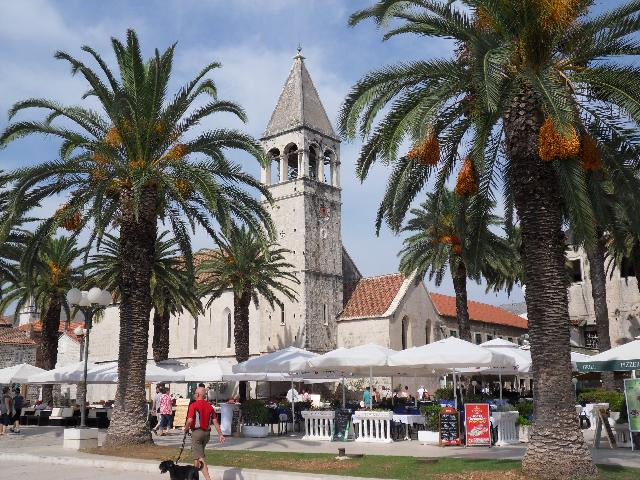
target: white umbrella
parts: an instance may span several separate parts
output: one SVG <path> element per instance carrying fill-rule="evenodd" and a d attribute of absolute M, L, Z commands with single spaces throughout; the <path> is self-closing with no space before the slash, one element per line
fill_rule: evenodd
<path fill-rule="evenodd" d="M 184 375 L 184 380 L 187 382 L 218 382 L 223 381 L 223 376 L 226 375 L 232 374 L 232 363 L 227 360 L 219 359 L 214 359 L 214 360 L 180 371 L 180 373 Z"/>
<path fill-rule="evenodd" d="M 118 362 L 110 362 L 110 363 L 99 365 L 91 369 L 87 375 L 88 382 L 93 383 L 118 383 Z M 145 381 L 150 383 L 167 382 L 185 382 L 184 375 L 181 371 L 176 372 L 159 367 L 154 364 L 146 364 Z"/>
<path fill-rule="evenodd" d="M 307 369 L 307 361 L 317 356 L 315 353 L 294 347 L 287 347 L 287 348 L 253 358 L 233 366 L 232 370 L 234 374 L 259 374 L 259 375 L 272 373 L 286 374 L 303 371 Z M 295 402 L 291 402 L 292 408 L 292 420 L 295 428 Z M 292 377 L 291 382 L 291 389 L 293 392 L 293 384 L 294 380 Z"/>
<path fill-rule="evenodd" d="M 457 409 L 456 382 L 456 370 L 465 369 L 469 372 L 473 372 L 473 369 L 488 368 L 506 369 L 514 367 L 514 362 L 509 356 L 502 354 L 455 337 L 449 337 L 442 340 L 422 346 L 410 348 L 396 353 L 389 358 L 389 364 L 393 366 L 408 367 L 420 367 L 432 370 L 452 370 L 454 381 L 454 400 Z"/>
<path fill-rule="evenodd" d="M 72 364 L 60 367 L 52 370 L 46 371 L 29 376 L 27 383 L 34 384 L 78 384 L 83 382 L 84 368 L 84 362 L 78 362 Z M 95 377 L 89 375 L 90 372 L 94 374 L 109 368 L 110 364 L 97 365 L 92 363 L 88 363 L 87 368 L 87 379 L 88 383 L 115 383 L 110 381 L 96 381 Z"/>
<path fill-rule="evenodd" d="M 307 370 L 307 362 L 318 354 L 294 347 L 287 347 L 287 348 L 253 358 L 233 366 L 232 370 L 234 374 L 239 373 L 289 373 Z"/>
<path fill-rule="evenodd" d="M 349 348 L 339 348 L 314 358 L 310 359 L 308 363 L 311 368 L 345 372 L 356 374 L 368 374 L 370 381 L 369 404 L 371 409 L 373 399 L 372 378 L 374 373 L 381 376 L 388 376 L 401 375 L 405 369 L 399 369 L 396 367 L 390 367 L 389 360 L 391 356 L 397 352 L 388 348 L 375 344 L 367 344 Z"/>
<path fill-rule="evenodd" d="M 500 399 L 502 399 L 502 375 L 514 375 L 528 373 L 530 370 L 532 361 L 530 351 L 521 349 L 519 345 L 500 338 L 496 338 L 480 344 L 480 346 L 505 355 L 511 358 L 513 362 L 513 366 L 508 368 L 490 368 L 484 369 L 478 373 L 482 375 L 498 375 L 500 386 Z"/>
<path fill-rule="evenodd" d="M 45 372 L 45 370 L 26 363 L 16 365 L 0 369 L 0 384 L 27 383 L 30 376 L 40 373 Z"/>
<path fill-rule="evenodd" d="M 578 361 L 577 366 L 578 371 L 582 373 L 591 372 L 614 371 L 631 371 L 633 376 L 635 370 L 640 369 L 640 336 L 636 340 L 589 357 L 588 360 Z"/>

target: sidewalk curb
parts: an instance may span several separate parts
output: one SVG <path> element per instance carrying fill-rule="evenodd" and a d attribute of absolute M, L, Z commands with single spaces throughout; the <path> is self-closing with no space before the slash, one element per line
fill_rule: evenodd
<path fill-rule="evenodd" d="M 44 455 L 7 453 L 0 452 L 0 465 L 4 462 L 22 462 L 100 468 L 121 471 L 152 473 L 157 474 L 159 470 L 157 461 L 141 460 L 137 462 L 81 457 L 61 456 L 57 457 Z M 259 480 L 281 480 L 285 478 L 293 480 L 366 480 L 360 477 L 356 477 L 332 475 L 324 475 L 317 473 L 286 472 L 280 471 L 247 469 L 216 466 L 209 466 L 210 475 L 226 479 Z M 367 480 L 382 480 L 373 478 L 366 478 Z"/>

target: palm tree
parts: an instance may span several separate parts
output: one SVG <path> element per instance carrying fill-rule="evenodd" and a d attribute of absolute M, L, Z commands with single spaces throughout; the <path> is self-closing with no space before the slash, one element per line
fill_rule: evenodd
<path fill-rule="evenodd" d="M 292 301 L 297 300 L 296 292 L 292 286 L 301 283 L 292 271 L 294 266 L 285 260 L 285 254 L 289 252 L 272 241 L 265 245 L 256 234 L 244 226 L 232 226 L 218 240 L 219 250 L 214 251 L 204 257 L 198 268 L 198 276 L 201 280 L 201 296 L 209 295 L 208 306 L 226 290 L 232 289 L 234 298 L 234 340 L 237 363 L 245 361 L 249 358 L 249 307 L 252 299 L 257 306 L 259 297 L 263 299 L 273 308 L 274 304 L 283 305 L 277 293 Z M 241 382 L 240 387 L 241 402 L 246 398 L 246 382 Z"/>
<path fill-rule="evenodd" d="M 106 228 L 113 224 L 118 228 L 120 252 L 126 252 L 119 278 L 120 314 L 118 385 L 115 397 L 114 413 L 105 442 L 107 446 L 153 442 L 146 422 L 145 377 L 150 312 L 152 307 L 151 282 L 158 219 L 169 224 L 185 258 L 186 268 L 193 269 L 189 233 L 199 226 L 214 237 L 217 225 L 226 226 L 232 218 L 241 220 L 257 232 L 272 231 L 269 216 L 259 200 L 243 189 L 250 186 L 270 200 L 269 192 L 255 179 L 225 157 L 229 149 L 243 150 L 262 162 L 264 157 L 259 144 L 241 131 L 222 129 L 193 131 L 202 121 L 219 112 L 226 112 L 244 121 L 245 113 L 238 104 L 218 99 L 216 87 L 207 74 L 220 66 L 217 62 L 207 65 L 170 99 L 167 93 L 172 68 L 175 45 L 144 60 L 135 31 L 128 30 L 125 44 L 113 37 L 112 44 L 120 72 L 114 74 L 102 57 L 91 47 L 82 47 L 97 66 L 94 70 L 78 59 L 64 52 L 57 52 L 55 57 L 70 63 L 73 74 L 80 74 L 88 84 L 87 95 L 100 107 L 99 111 L 83 106 L 68 107 L 47 99 L 29 99 L 12 106 L 10 116 L 29 108 L 43 109 L 47 114 L 43 121 L 19 121 L 11 123 L 0 136 L 0 146 L 5 146 L 16 139 L 33 134 L 51 135 L 62 140 L 58 160 L 16 170 L 11 178 L 16 182 L 10 193 L 11 205 L 5 223 L 13 221 L 14 205 L 28 193 L 33 203 L 48 196 L 68 194 L 67 202 L 50 218 L 42 222 L 34 233 L 34 248 L 61 224 L 79 230 L 90 224 L 92 232 L 89 244 L 103 236 Z"/>
<path fill-rule="evenodd" d="M 163 231 L 156 240 L 152 269 L 151 288 L 151 294 L 154 312 L 153 319 L 153 328 L 154 332 L 152 346 L 154 361 L 167 360 L 169 352 L 169 323 L 171 315 L 187 311 L 196 318 L 202 311 L 202 306 L 196 291 L 194 275 L 187 271 L 182 257 L 178 255 L 179 247 L 175 238 L 167 238 L 169 232 Z M 112 292 L 116 301 L 121 297 L 118 289 L 123 257 L 120 253 L 118 238 L 106 233 L 97 253 L 91 256 L 90 260 L 85 267 L 93 284 L 97 284 Z"/>
<path fill-rule="evenodd" d="M 443 190 L 440 196 L 431 193 L 427 195 L 427 200 L 418 208 L 411 209 L 411 217 L 402 231 L 414 232 L 404 240 L 404 246 L 400 253 L 400 270 L 408 276 L 416 271 L 416 279 L 422 281 L 428 273 L 430 281 L 435 277 L 436 285 L 440 286 L 447 269 L 450 271 L 456 296 L 456 312 L 459 338 L 472 342 L 467 303 L 467 277 L 479 281 L 482 275 L 495 280 L 507 277 L 501 273 L 510 270 L 517 259 L 512 258 L 510 246 L 507 240 L 498 236 L 488 228 L 482 233 L 483 237 L 475 253 L 480 255 L 472 259 L 467 245 L 471 243 L 465 235 L 469 220 L 466 215 L 465 202 L 460 200 L 452 191 Z M 489 222 L 494 229 L 503 223 L 497 216 L 491 216 Z"/>
<path fill-rule="evenodd" d="M 37 253 L 35 261 L 31 262 L 31 270 L 26 269 L 23 262 L 17 278 L 6 291 L 0 302 L 0 312 L 4 311 L 8 305 L 15 304 L 15 312 L 16 316 L 28 306 L 33 306 L 41 313 L 42 333 L 42 368 L 49 370 L 55 368 L 57 360 L 60 322 L 61 312 L 65 312 L 67 318 L 71 318 L 71 312 L 66 299 L 66 292 L 81 280 L 82 274 L 82 268 L 78 267 L 77 263 L 84 253 L 84 249 L 78 247 L 75 236 L 63 236 L 56 238 L 48 238 Z M 43 400 L 51 400 L 52 388 L 43 388 Z"/>
<path fill-rule="evenodd" d="M 455 191 L 469 197 L 471 216 L 481 229 L 497 191 L 503 190 L 507 211 L 515 209 L 521 230 L 523 264 L 535 383 L 536 421 L 522 466 L 529 475 L 545 478 L 592 478 L 598 473 L 574 419 L 574 395 L 571 379 L 567 293 L 564 283 L 563 203 L 572 213 L 572 230 L 581 230 L 591 243 L 595 224 L 586 191 L 583 167 L 580 162 L 590 141 L 585 126 L 597 120 L 610 134 L 622 137 L 628 145 L 636 139 L 633 131 L 640 120 L 640 68 L 616 63 L 615 56 L 638 54 L 640 46 L 632 35 L 639 29 L 640 2 L 628 2 L 615 9 L 589 17 L 590 0 L 462 0 L 458 2 L 430 0 L 383 0 L 351 17 L 352 26 L 369 17 L 388 30 L 385 39 L 404 34 L 453 39 L 458 47 L 452 58 L 410 62 L 370 72 L 354 86 L 341 111 L 340 130 L 348 139 L 360 135 L 364 140 L 356 171 L 362 180 L 366 178 L 372 164 L 379 160 L 394 164 L 392 179 L 399 178 L 396 191 L 387 191 L 378 215 L 394 224 L 405 215 L 414 196 L 435 176 L 434 189 L 438 193 L 461 162 Z M 405 156 L 398 155 L 403 139 L 410 138 L 415 148 Z"/>

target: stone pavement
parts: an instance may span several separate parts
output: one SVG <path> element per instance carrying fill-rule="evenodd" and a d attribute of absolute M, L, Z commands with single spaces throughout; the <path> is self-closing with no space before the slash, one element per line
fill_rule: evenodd
<path fill-rule="evenodd" d="M 93 480 L 127 480 L 130 478 L 135 478 L 135 480 L 145 480 L 158 479 L 158 475 L 150 473 L 136 472 L 134 476 L 129 477 L 124 475 L 121 470 L 113 470 L 89 467 L 60 465 L 47 470 L 46 475 L 43 475 L 43 465 L 38 463 L 5 461 L 3 459 L 2 466 L 2 478 L 13 479 L 36 479 L 45 478 L 48 480 L 85 480 L 90 477 Z"/>
<path fill-rule="evenodd" d="M 304 441 L 298 437 L 280 436 L 271 436 L 263 439 L 240 438 L 228 437 L 224 447 L 213 442 L 209 444 L 209 449 L 313 453 L 337 453 L 338 447 L 344 447 L 348 453 L 361 453 L 369 455 L 401 455 L 421 457 L 450 457 L 512 459 L 521 459 L 525 449 L 525 444 L 500 447 L 486 448 L 442 447 L 423 445 L 416 441 L 387 444 L 365 444 L 352 442 L 340 443 L 336 442 Z M 26 455 L 50 458 L 67 459 L 70 463 L 76 459 L 99 463 L 103 469 L 113 465 L 108 462 L 122 462 L 114 458 L 62 449 L 63 428 L 59 427 L 23 427 L 23 434 L 0 437 L 0 459 L 10 461 L 12 455 Z M 634 452 L 626 448 L 612 450 L 606 447 L 606 441 L 602 441 L 602 449 L 593 450 L 594 460 L 598 463 L 640 468 L 640 452 Z M 156 444 L 177 447 L 181 446 L 182 434 L 177 431 L 165 437 L 154 437 Z M 239 470 L 227 469 L 223 479 L 249 478 L 245 475 L 236 476 Z M 141 469 L 148 472 L 157 470 L 157 462 L 150 462 Z M 585 438 L 590 445 L 592 439 L 592 432 L 586 431 Z M 106 431 L 100 431 L 100 441 L 104 438 Z M 186 449 L 191 445 L 188 439 Z M 27 456 L 22 459 L 28 461 Z"/>

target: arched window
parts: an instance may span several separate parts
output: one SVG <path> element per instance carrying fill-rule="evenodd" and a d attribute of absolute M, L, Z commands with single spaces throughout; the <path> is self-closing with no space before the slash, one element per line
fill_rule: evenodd
<path fill-rule="evenodd" d="M 408 328 L 409 319 L 405 316 L 402 320 L 401 327 L 402 331 L 401 332 L 401 338 L 402 348 L 403 350 L 407 348 L 408 348 L 407 342 L 407 338 Z"/>
<path fill-rule="evenodd" d="M 227 315 L 227 348 L 231 348 L 232 340 L 232 316 L 230 312 L 228 312 Z"/>
<path fill-rule="evenodd" d="M 328 318 L 327 305 L 325 304 L 323 304 L 323 321 L 324 325 L 328 325 Z"/>
<path fill-rule="evenodd" d="M 280 183 L 280 152 L 278 148 L 274 148 L 269 151 L 269 157 L 271 161 L 271 184 Z"/>
<path fill-rule="evenodd" d="M 281 307 L 281 325 L 285 325 L 285 310 L 284 303 Z"/>
<path fill-rule="evenodd" d="M 332 169 L 334 168 L 333 161 L 334 157 L 334 153 L 330 150 L 326 150 L 323 155 L 323 177 L 322 181 L 331 184 L 333 179 L 327 177 L 327 172 L 331 177 L 333 174 Z"/>
<path fill-rule="evenodd" d="M 287 170 L 287 180 L 295 180 L 298 176 L 298 148 L 294 143 L 288 147 L 286 152 Z"/>
<path fill-rule="evenodd" d="M 428 319 L 426 324 L 425 331 L 425 345 L 429 343 L 429 334 L 431 321 L 429 320 Z"/>
<path fill-rule="evenodd" d="M 317 180 L 318 166 L 318 157 L 316 148 L 313 144 L 309 148 L 309 178 L 313 180 Z"/>
<path fill-rule="evenodd" d="M 194 326 L 193 345 L 193 349 L 194 351 L 198 349 L 198 317 L 194 315 Z"/>

